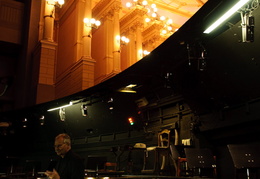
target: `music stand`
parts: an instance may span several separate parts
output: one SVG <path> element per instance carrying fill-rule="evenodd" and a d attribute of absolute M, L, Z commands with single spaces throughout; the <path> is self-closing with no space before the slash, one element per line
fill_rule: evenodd
<path fill-rule="evenodd" d="M 201 169 L 207 168 L 208 169 L 213 169 L 213 170 L 215 173 L 214 168 L 216 168 L 216 165 L 214 157 L 211 151 L 212 150 L 210 150 L 206 148 L 201 149 L 191 148 L 184 148 L 188 166 L 190 169 L 194 169 L 198 168 L 199 170 L 199 177 L 201 174 Z"/>
<path fill-rule="evenodd" d="M 234 165 L 234 166 L 236 169 L 240 169 L 245 168 L 247 171 L 247 178 L 250 178 L 249 168 L 260 168 L 260 152 L 259 154 L 260 149 L 260 145 L 254 144 L 242 144 L 244 145 L 238 144 L 233 144 L 231 145 L 227 145 L 233 161 Z"/>

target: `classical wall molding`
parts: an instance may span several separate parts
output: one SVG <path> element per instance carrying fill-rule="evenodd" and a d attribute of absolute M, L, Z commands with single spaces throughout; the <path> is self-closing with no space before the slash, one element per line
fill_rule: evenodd
<path fill-rule="evenodd" d="M 41 47 L 44 48 L 55 50 L 56 50 L 58 44 L 55 42 L 51 42 L 46 40 L 42 40 L 40 41 L 41 43 Z"/>
<path fill-rule="evenodd" d="M 133 23 L 138 23 L 143 29 L 144 21 L 144 16 L 147 12 L 147 9 L 139 7 L 132 10 L 132 11 L 120 19 L 120 25 L 121 31 L 125 31 L 128 28 L 132 26 L 133 26 Z M 135 26 L 137 24 L 134 25 Z"/>
<path fill-rule="evenodd" d="M 22 21 L 24 9 L 24 7 L 23 3 L 21 3 L 14 1 L 5 0 L 1 0 L 0 3 L 0 26 L 8 28 L 16 29 L 20 30 L 22 25 Z"/>
<path fill-rule="evenodd" d="M 165 40 L 166 38 L 161 36 L 160 33 L 161 28 L 163 27 L 162 24 L 156 23 L 153 24 L 145 29 L 142 33 L 143 37 L 143 45 L 147 47 L 154 48 L 155 48 Z"/>
<path fill-rule="evenodd" d="M 97 19 L 100 19 L 100 21 L 105 21 L 103 20 L 108 19 L 113 18 L 114 14 L 119 12 L 122 8 L 122 4 L 120 0 L 102 0 L 93 8 L 92 13 L 93 17 Z"/>
<path fill-rule="evenodd" d="M 4 41 L 14 43 L 19 44 L 21 43 L 22 33 L 23 20 L 24 8 L 24 4 L 19 2 L 7 0 L 1 0 L 0 3 L 0 32 L 1 30 L 0 37 L 0 41 Z"/>

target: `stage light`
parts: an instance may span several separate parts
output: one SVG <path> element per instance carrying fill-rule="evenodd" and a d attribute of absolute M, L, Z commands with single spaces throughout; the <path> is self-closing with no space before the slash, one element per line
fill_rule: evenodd
<path fill-rule="evenodd" d="M 27 118 L 24 118 L 22 122 L 23 124 L 23 128 L 26 128 L 27 126 L 27 122 L 28 122 Z"/>
<path fill-rule="evenodd" d="M 59 111 L 60 120 L 63 121 L 65 121 L 66 116 L 64 115 L 66 115 L 65 108 L 60 108 Z"/>
<path fill-rule="evenodd" d="M 113 98 L 111 98 L 108 100 L 109 110 L 112 111 L 114 109 Z"/>
<path fill-rule="evenodd" d="M 69 104 L 63 105 L 58 107 L 52 108 L 47 110 L 48 112 L 56 110 L 60 110 L 61 108 L 65 108 L 73 105 L 79 103 L 83 101 L 85 99 L 82 99 L 78 100 L 70 101 Z"/>
<path fill-rule="evenodd" d="M 45 119 L 44 121 L 45 117 L 46 116 L 42 115 L 39 117 L 40 125 L 44 125 Z"/>
<path fill-rule="evenodd" d="M 70 106 L 74 104 L 71 102 L 70 103 L 59 107 L 53 108 L 47 110 L 48 112 L 56 110 L 63 108 L 69 107 Z"/>
<path fill-rule="evenodd" d="M 82 116 L 87 116 L 88 114 L 88 112 L 87 109 L 88 111 L 87 106 L 86 104 L 82 104 L 81 106 Z"/>
<path fill-rule="evenodd" d="M 242 7 L 249 1 L 251 0 L 241 0 L 239 1 L 231 8 L 216 21 L 209 27 L 202 33 L 204 33 L 208 34 L 218 27 L 220 25 L 226 20 L 230 17 Z"/>
<path fill-rule="evenodd" d="M 136 84 L 130 84 L 128 85 L 123 87 L 118 90 L 119 92 L 130 93 L 136 93 L 136 90 L 134 88 L 138 85 Z"/>

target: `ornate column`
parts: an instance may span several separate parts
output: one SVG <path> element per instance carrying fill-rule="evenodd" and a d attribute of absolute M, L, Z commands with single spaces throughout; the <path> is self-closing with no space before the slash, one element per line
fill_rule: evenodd
<path fill-rule="evenodd" d="M 97 60 L 97 67 L 98 69 L 96 75 L 96 83 L 102 82 L 103 81 L 117 74 L 121 71 L 120 56 L 120 44 L 116 38 L 116 36 L 120 35 L 119 18 L 119 11 L 122 7 L 121 8 L 122 4 L 120 0 L 101 0 L 95 7 L 93 10 L 93 16 L 100 19 L 102 23 L 102 33 L 100 38 L 99 43 L 104 43 L 101 45 L 99 45 L 99 49 L 96 60 Z"/>
<path fill-rule="evenodd" d="M 121 71 L 120 54 L 120 45 L 121 47 L 120 40 L 119 41 L 117 37 L 120 37 L 120 33 L 119 18 L 119 12 L 120 6 L 114 6 L 113 8 L 114 12 L 114 16 L 113 14 L 114 20 L 113 18 L 114 26 L 114 31 L 113 38 L 114 36 L 113 42 L 114 40 L 113 46 L 114 44 L 114 49 L 113 53 L 114 51 L 113 58 L 114 56 L 113 72 L 111 73 L 116 73 L 116 74 L 120 72 Z"/>
<path fill-rule="evenodd" d="M 143 22 L 139 22 L 141 21 L 137 22 L 136 22 L 134 26 L 132 28 L 136 35 L 136 50 L 137 48 L 136 57 L 136 61 L 140 60 L 143 57 L 141 52 L 143 51 L 142 42 L 142 34 Z"/>
<path fill-rule="evenodd" d="M 141 6 L 137 6 L 134 10 L 121 19 L 120 23 L 121 33 L 130 35 L 127 37 L 131 40 L 127 46 L 127 56 L 122 59 L 126 60 L 128 61 L 123 63 L 127 65 L 126 67 L 130 66 L 142 58 L 142 56 L 140 56 L 140 51 L 142 51 L 142 41 L 143 43 L 142 31 L 144 27 L 144 15 L 146 14 L 147 10 Z"/>
<path fill-rule="evenodd" d="M 64 12 L 61 17 L 62 27 L 63 31 L 60 30 L 59 34 L 60 38 L 68 37 L 67 43 L 63 43 L 59 44 L 59 50 L 57 57 L 57 64 L 59 65 L 59 69 L 56 70 L 58 74 L 56 79 L 55 88 L 59 93 L 56 93 L 56 97 L 58 98 L 66 96 L 86 89 L 94 85 L 94 75 L 95 61 L 91 55 L 91 27 L 84 25 L 84 18 L 92 18 L 92 12 L 91 8 L 92 0 L 78 0 L 76 1 L 68 1 L 69 4 L 64 8 Z M 71 56 L 66 59 L 67 57 L 62 53 L 66 53 Z M 66 52 L 62 52 L 65 48 Z"/>
<path fill-rule="evenodd" d="M 55 12 L 55 8 L 54 4 L 55 4 L 54 0 L 50 0 L 48 1 L 46 0 L 45 3 L 44 21 L 44 27 L 43 40 L 46 40 L 50 42 L 53 42 L 53 34 L 54 24 Z"/>
<path fill-rule="evenodd" d="M 91 26 L 83 25 L 83 35 L 82 33 L 83 41 L 83 58 L 87 58 L 92 59 L 91 56 L 91 39 L 92 35 L 91 33 L 92 29 Z M 84 17 L 82 18 L 86 18 L 91 19 L 92 17 L 92 8 L 91 10 L 92 4 L 92 0 L 86 0 L 85 3 L 84 13 Z"/>
<path fill-rule="evenodd" d="M 162 37 L 160 34 L 161 28 L 162 30 L 163 25 L 159 23 L 153 23 L 153 24 L 144 29 L 143 34 L 143 44 L 146 50 L 151 51 L 156 48 L 163 42 L 166 40 L 166 37 Z"/>
<path fill-rule="evenodd" d="M 74 72 L 71 76 L 71 80 L 75 79 L 74 76 L 76 77 L 79 74 L 83 75 L 82 76 L 81 81 L 77 81 L 77 83 L 81 83 L 81 89 L 78 90 L 83 90 L 88 88 L 94 85 L 94 76 L 95 60 L 92 58 L 91 53 L 91 42 L 92 38 L 91 31 L 92 33 L 92 28 L 93 27 L 84 25 L 84 21 L 83 23 L 84 18 L 86 18 L 91 19 L 92 17 L 92 0 L 81 0 L 77 3 L 78 13 L 78 27 L 77 25 L 78 29 L 77 35 L 78 39 L 77 53 L 78 53 L 77 57 L 78 61 L 76 63 L 71 69 Z"/>
<path fill-rule="evenodd" d="M 43 25 L 40 20 L 40 25 L 42 25 L 43 31 L 40 26 L 39 33 L 40 43 L 35 48 L 32 55 L 33 61 L 37 62 L 39 63 L 35 63 L 33 69 L 38 70 L 38 74 L 39 74 L 37 81 L 38 82 L 37 87 L 37 92 L 36 103 L 41 103 L 52 100 L 55 98 L 54 86 L 55 68 L 56 58 L 57 44 L 58 43 L 54 42 L 53 36 L 54 30 L 55 8 L 55 4 L 54 0 L 52 0 L 46 1 L 48 0 L 41 2 L 43 7 L 42 11 Z"/>

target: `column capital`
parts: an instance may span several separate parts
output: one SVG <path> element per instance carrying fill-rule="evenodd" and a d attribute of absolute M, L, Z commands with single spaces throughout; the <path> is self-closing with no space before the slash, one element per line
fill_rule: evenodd
<path fill-rule="evenodd" d="M 132 26 L 141 27 L 143 28 L 144 22 L 144 16 L 147 12 L 147 9 L 146 9 L 142 7 L 137 7 L 134 9 L 129 13 L 123 17 L 121 18 L 120 23 L 121 31 L 123 31 L 128 28 Z"/>
<path fill-rule="evenodd" d="M 122 8 L 122 4 L 120 0 L 101 0 L 94 8 L 92 12 L 93 16 L 94 17 L 100 19 L 102 21 L 104 19 L 106 19 L 113 18 L 114 14 L 119 12 Z"/>

